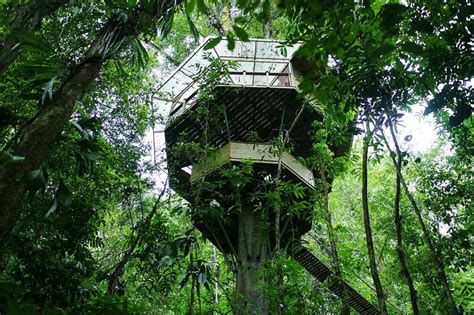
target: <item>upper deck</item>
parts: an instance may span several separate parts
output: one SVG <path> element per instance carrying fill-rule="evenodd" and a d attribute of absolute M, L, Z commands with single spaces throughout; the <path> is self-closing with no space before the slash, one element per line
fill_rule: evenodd
<path fill-rule="evenodd" d="M 207 50 L 203 49 L 212 38 L 208 37 L 191 54 L 163 83 L 159 88 L 157 97 L 160 107 L 169 109 L 169 119 L 178 117 L 194 104 L 198 94 L 200 86 L 199 74 L 215 59 L 234 62 L 234 66 L 229 70 L 228 75 L 221 77 L 222 85 L 233 86 L 295 88 L 297 84 L 295 79 L 298 75 L 292 65 L 291 61 L 300 44 L 296 44 L 289 46 L 280 41 L 261 39 L 252 39 L 246 42 L 236 41 L 234 50 L 227 49 L 227 40 L 223 39 L 213 48 Z"/>

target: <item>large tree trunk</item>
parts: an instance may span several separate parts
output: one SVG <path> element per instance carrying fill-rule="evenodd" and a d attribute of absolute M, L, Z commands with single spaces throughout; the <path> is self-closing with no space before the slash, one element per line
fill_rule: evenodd
<path fill-rule="evenodd" d="M 32 33 L 40 28 L 42 20 L 47 16 L 51 14 L 61 7 L 69 2 L 69 0 L 34 0 L 17 6 L 15 19 L 13 21 L 11 25 L 9 34 L 5 37 L 0 47 L 0 73 L 4 71 L 9 64 L 16 58 L 20 51 L 21 41 L 18 33 Z"/>
<path fill-rule="evenodd" d="M 269 252 L 268 235 L 264 235 L 259 220 L 259 214 L 248 204 L 243 206 L 239 221 L 238 232 L 237 274 L 236 289 L 236 312 L 239 314 L 264 314 L 268 313 L 267 307 L 263 290 L 260 286 L 266 281 L 260 274 L 263 260 L 269 258 Z"/>
<path fill-rule="evenodd" d="M 17 178 L 21 175 L 39 168 L 51 145 L 54 142 L 73 113 L 75 104 L 82 96 L 94 80 L 101 69 L 102 61 L 97 58 L 91 58 L 76 68 L 76 73 L 63 85 L 62 89 L 55 94 L 54 101 L 43 109 L 26 129 L 18 145 L 14 151 L 14 155 L 26 157 L 23 162 L 6 166 L 0 170 L 0 239 L 2 239 L 13 226 L 17 219 L 20 213 L 20 204 L 25 194 L 28 183 L 23 181 L 18 181 Z"/>
<path fill-rule="evenodd" d="M 371 141 L 373 133 L 372 132 L 367 117 L 366 128 L 366 134 L 364 138 L 363 145 L 362 170 L 362 195 L 363 213 L 365 233 L 370 266 L 371 275 L 373 280 L 377 295 L 378 303 L 381 313 L 382 314 L 387 314 L 386 301 L 385 295 L 381 283 L 377 268 L 371 227 L 368 200 L 368 153 L 369 145 Z"/>
<path fill-rule="evenodd" d="M 75 67 L 57 92 L 53 96 L 53 100 L 40 111 L 32 122 L 25 128 L 20 140 L 13 153 L 26 159 L 20 163 L 9 165 L 0 170 L 0 241 L 10 231 L 20 214 L 20 204 L 25 194 L 28 183 L 17 181 L 18 176 L 39 168 L 46 156 L 52 144 L 58 137 L 74 111 L 76 103 L 80 100 L 96 79 L 105 61 L 116 53 L 125 41 L 137 36 L 145 29 L 151 26 L 158 19 L 168 13 L 171 8 L 181 1 L 166 0 L 157 5 L 149 12 L 144 12 L 142 8 L 136 9 L 126 22 L 114 16 L 106 23 L 86 55 L 91 56 Z"/>

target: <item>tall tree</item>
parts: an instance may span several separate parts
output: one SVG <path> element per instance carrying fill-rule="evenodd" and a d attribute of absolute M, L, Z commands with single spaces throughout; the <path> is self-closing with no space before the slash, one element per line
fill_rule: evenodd
<path fill-rule="evenodd" d="M 396 148 L 396 153 L 392 155 L 387 139 L 383 136 L 386 146 L 390 151 L 390 155 L 397 173 L 397 181 L 399 180 L 403 187 L 406 195 L 408 198 L 416 215 L 424 237 L 437 270 L 438 279 L 441 284 L 445 296 L 447 300 L 447 309 L 450 314 L 459 314 L 458 310 L 450 289 L 444 263 L 437 251 L 435 245 L 428 229 L 426 225 L 417 202 L 408 188 L 401 172 L 401 168 L 398 163 L 401 162 L 400 156 L 403 156 L 399 146 L 396 134 L 391 117 L 389 117 L 388 122 L 390 132 Z M 415 297 L 411 295 L 412 302 Z M 410 289 L 410 294 L 412 294 L 411 290 L 415 288 Z M 397 242 L 398 240 L 398 234 L 397 236 Z"/>
<path fill-rule="evenodd" d="M 148 2 L 136 6 L 128 16 L 122 13 L 115 14 L 108 20 L 100 31 L 97 37 L 90 46 L 83 61 L 73 68 L 58 90 L 52 96 L 52 100 L 38 112 L 36 116 L 25 129 L 13 152 L 14 156 L 20 156 L 24 158 L 22 162 L 5 166 L 0 172 L 0 239 L 2 239 L 15 223 L 20 213 L 20 204 L 28 188 L 28 182 L 18 180 L 18 176 L 37 170 L 46 156 L 50 147 L 62 131 L 66 122 L 70 119 L 77 103 L 92 85 L 102 69 L 103 63 L 116 55 L 124 45 L 145 31 L 161 22 L 165 28 L 170 26 L 169 20 L 180 1 L 166 0 Z"/>
<path fill-rule="evenodd" d="M 370 270 L 376 291 L 379 306 L 382 314 L 387 314 L 386 301 L 386 297 L 384 293 L 377 267 L 374 248 L 369 208 L 368 191 L 368 150 L 373 136 L 374 130 L 371 129 L 370 122 L 370 116 L 368 113 L 368 106 L 365 106 L 365 112 L 366 116 L 365 121 L 366 133 L 364 137 L 363 144 L 362 167 L 362 199 L 363 211 L 364 225 L 366 237 L 367 249 L 369 257 Z"/>
<path fill-rule="evenodd" d="M 400 212 L 401 190 L 401 172 L 403 155 L 397 142 L 396 145 L 396 161 L 393 162 L 396 169 L 395 194 L 394 201 L 394 222 L 396 229 L 396 236 L 397 244 L 396 249 L 400 265 L 401 273 L 407 284 L 409 291 L 413 314 L 419 314 L 417 291 L 414 286 L 413 280 L 407 264 L 403 242 L 403 238 L 402 217 Z M 393 125 L 391 121 L 392 117 L 387 112 L 387 118 L 389 121 L 390 130 L 393 130 Z"/>

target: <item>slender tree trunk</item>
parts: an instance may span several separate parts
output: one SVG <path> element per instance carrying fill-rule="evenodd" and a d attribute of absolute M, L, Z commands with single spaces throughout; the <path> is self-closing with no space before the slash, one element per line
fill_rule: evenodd
<path fill-rule="evenodd" d="M 333 263 L 335 274 L 339 283 L 341 287 L 345 288 L 344 284 L 342 280 L 342 273 L 341 271 L 337 248 L 337 237 L 334 232 L 332 215 L 330 210 L 329 201 L 329 182 L 327 179 L 322 163 L 320 163 L 320 173 L 322 181 L 324 186 L 323 197 L 324 204 L 323 205 L 326 216 L 326 221 Z M 350 306 L 348 300 L 348 296 L 344 289 L 342 301 L 341 315 L 346 315 L 350 314 Z"/>
<path fill-rule="evenodd" d="M 381 313 L 382 314 L 387 314 L 386 301 L 385 295 L 381 283 L 377 268 L 371 227 L 368 200 L 368 153 L 369 145 L 372 139 L 373 133 L 370 129 L 369 119 L 367 116 L 366 127 L 366 134 L 364 138 L 363 145 L 362 170 L 362 196 L 363 212 L 365 233 L 370 266 L 371 275 L 373 280 L 377 295 L 378 303 Z"/>
<path fill-rule="evenodd" d="M 395 163 L 396 173 L 397 171 L 396 178 L 394 208 L 394 221 L 396 229 L 397 246 L 396 250 L 398 255 L 401 271 L 401 275 L 402 274 L 407 284 L 409 291 L 413 314 L 419 314 L 419 310 L 417 300 L 417 292 L 414 285 L 411 275 L 408 268 L 404 250 L 403 242 L 402 227 L 402 218 L 400 212 L 401 184 L 401 178 L 402 156 L 400 149 L 397 142 L 396 148 L 397 154 L 397 159 Z M 391 117 L 387 114 L 389 122 Z"/>
<path fill-rule="evenodd" d="M 271 39 L 273 35 L 273 22 L 271 14 L 271 12 L 268 20 L 267 20 L 263 26 L 263 37 L 267 39 Z"/>
<path fill-rule="evenodd" d="M 190 300 L 189 303 L 188 310 L 188 314 L 190 315 L 194 314 L 194 308 L 195 298 L 194 291 L 196 279 L 194 272 L 191 276 Z M 193 260 L 193 253 L 191 249 L 190 254 L 190 266 L 192 266 L 194 261 Z"/>
<path fill-rule="evenodd" d="M 442 284 L 444 293 L 447 301 L 447 305 L 449 314 L 459 314 L 456 304 L 451 292 L 445 270 L 444 263 L 438 254 L 433 242 L 429 231 L 426 226 L 420 210 L 416 201 L 408 188 L 401 172 L 401 167 L 398 167 L 399 160 L 396 160 L 392 152 L 385 136 L 383 135 L 384 140 L 390 152 L 390 155 L 397 172 L 397 177 L 400 181 L 409 200 L 414 210 L 422 230 L 422 232 L 429 249 L 437 269 L 438 279 Z M 390 132 L 394 142 L 397 153 L 397 157 L 401 157 L 401 152 L 393 125 L 390 116 L 388 120 Z"/>
<path fill-rule="evenodd" d="M 15 19 L 13 21 L 10 28 L 10 32 L 6 36 L 0 46 L 0 73 L 4 71 L 9 64 L 15 60 L 19 53 L 22 41 L 19 39 L 20 33 L 30 33 L 34 32 L 40 28 L 43 19 L 54 12 L 62 6 L 67 4 L 70 0 L 33 0 L 17 6 Z"/>
<path fill-rule="evenodd" d="M 10 231 L 20 214 L 20 205 L 27 189 L 27 183 L 18 181 L 18 176 L 38 169 L 45 158 L 52 144 L 60 134 L 74 111 L 75 105 L 92 85 L 99 74 L 104 62 L 115 54 L 125 41 L 135 37 L 151 25 L 158 19 L 169 13 L 170 9 L 181 1 L 167 0 L 157 4 L 153 11 L 146 13 L 138 9 L 125 22 L 114 16 L 105 24 L 98 37 L 91 46 L 87 55 L 93 56 L 86 59 L 72 70 L 69 76 L 54 95 L 52 101 L 39 112 L 36 117 L 26 128 L 13 154 L 25 158 L 23 162 L 9 165 L 0 170 L 0 241 Z"/>
<path fill-rule="evenodd" d="M 139 225 L 140 229 L 134 238 L 132 232 L 132 239 L 130 243 L 129 247 L 122 257 L 118 264 L 115 266 L 114 270 L 111 274 L 108 279 L 107 294 L 110 295 L 114 294 L 117 286 L 125 270 L 125 268 L 134 253 L 137 246 L 140 243 L 142 235 L 149 229 L 152 220 L 158 211 L 161 200 L 166 190 L 166 184 L 163 188 L 152 209 L 145 219 L 142 224 Z"/>

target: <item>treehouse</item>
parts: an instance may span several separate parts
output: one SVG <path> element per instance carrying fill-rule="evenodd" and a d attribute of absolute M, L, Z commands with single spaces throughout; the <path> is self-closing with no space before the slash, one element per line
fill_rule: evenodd
<path fill-rule="evenodd" d="M 303 98 L 298 92 L 298 82 L 301 74 L 311 70 L 311 64 L 296 55 L 299 45 L 285 46 L 279 41 L 256 39 L 245 42 L 237 41 L 234 50 L 228 50 L 226 39 L 206 51 L 205 47 L 211 39 L 207 39 L 165 80 L 159 90 L 159 107 L 170 109 L 165 135 L 170 186 L 192 205 L 192 217 L 195 225 L 222 253 L 233 255 L 237 262 L 237 293 L 245 297 L 247 305 L 263 305 L 261 296 L 256 288 L 256 282 L 260 281 L 257 270 L 264 259 L 270 256 L 278 238 L 280 246 L 291 254 L 311 273 L 322 282 L 332 274 L 331 270 L 314 256 L 298 245 L 301 238 L 311 227 L 313 209 L 311 199 L 314 195 L 315 173 L 303 160 L 312 155 L 312 142 L 313 122 L 322 120 L 322 116 L 317 107 Z M 340 296 L 343 291 L 351 296 L 351 305 L 360 313 L 377 313 L 376 308 L 346 284 L 342 285 L 338 282 L 332 285 L 333 292 Z M 336 155 L 345 154 L 349 149 L 349 143 L 333 149 Z M 276 201 L 268 197 L 278 184 L 281 199 Z M 278 219 L 279 232 L 274 230 Z"/>

